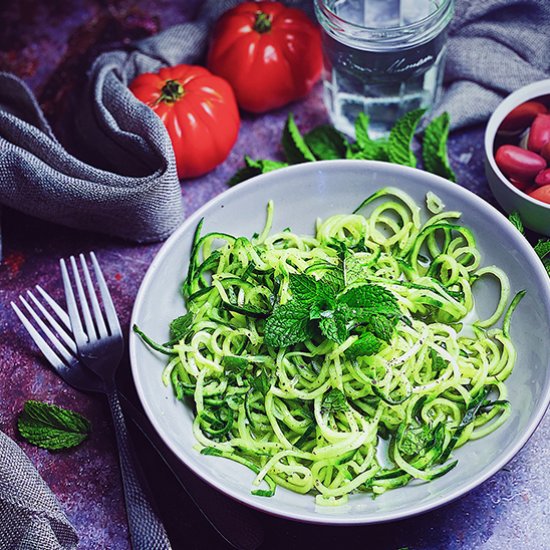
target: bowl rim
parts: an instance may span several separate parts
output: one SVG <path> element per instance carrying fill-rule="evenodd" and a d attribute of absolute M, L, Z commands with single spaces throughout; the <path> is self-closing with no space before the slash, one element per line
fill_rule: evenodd
<path fill-rule="evenodd" d="M 485 128 L 484 141 L 485 156 L 490 165 L 492 170 L 497 176 L 499 180 L 503 184 L 517 196 L 526 201 L 532 204 L 542 208 L 550 213 L 550 205 L 537 199 L 534 199 L 514 186 L 506 177 L 502 172 L 496 163 L 493 151 L 494 147 L 494 143 L 498 129 L 506 116 L 515 108 L 523 103 L 544 95 L 550 95 L 550 79 L 546 79 L 531 83 L 518 89 L 510 94 L 500 102 L 490 117 Z M 547 93 L 543 92 L 547 89 Z"/>
<path fill-rule="evenodd" d="M 508 448 L 484 473 L 450 491 L 435 502 L 424 503 L 406 511 L 383 512 L 376 518 L 357 518 L 344 516 L 309 515 L 298 512 L 284 512 L 274 509 L 267 503 L 251 494 L 241 493 L 219 483 L 206 472 L 185 461 L 149 405 L 146 396 L 145 388 L 139 373 L 137 346 L 142 345 L 137 335 L 130 329 L 129 340 L 129 352 L 132 374 L 138 395 L 147 417 L 164 443 L 175 456 L 196 475 L 212 487 L 240 503 L 267 514 L 290 520 L 319 525 L 361 525 L 385 523 L 415 516 L 441 507 L 472 491 L 500 470 L 519 453 L 538 427 L 550 405 L 550 382 L 543 394 L 538 407 L 528 422 L 525 429 L 514 445 Z M 228 196 L 244 193 L 251 187 L 268 185 L 271 181 L 292 174 L 298 177 L 301 172 L 330 170 L 355 165 L 367 170 L 371 167 L 385 171 L 399 173 L 402 177 L 420 171 L 432 190 L 445 186 L 453 186 L 453 190 L 467 202 L 472 201 L 502 224 L 504 231 L 533 261 L 533 276 L 538 282 L 546 281 L 548 277 L 543 265 L 528 241 L 511 223 L 506 217 L 493 206 L 469 190 L 439 176 L 410 167 L 378 161 L 356 160 L 327 160 L 294 165 L 256 176 L 217 195 L 191 214 L 177 230 L 169 237 L 156 254 L 141 283 L 133 306 L 130 327 L 137 323 L 144 297 L 155 274 L 156 267 L 168 253 L 173 245 L 188 231 L 194 231 L 197 224 L 207 211 L 223 202 Z M 550 319 L 550 284 L 541 297 Z"/>

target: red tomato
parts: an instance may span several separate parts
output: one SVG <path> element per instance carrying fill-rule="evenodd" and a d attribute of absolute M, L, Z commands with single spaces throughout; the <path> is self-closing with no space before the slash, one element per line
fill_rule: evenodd
<path fill-rule="evenodd" d="M 536 185 L 540 187 L 547 185 L 550 185 L 550 169 L 546 169 L 544 170 L 543 170 L 536 176 L 535 181 Z"/>
<path fill-rule="evenodd" d="M 186 65 L 178 65 L 173 67 L 160 69 L 159 73 L 143 73 L 133 80 L 129 87 L 136 97 L 154 110 L 166 127 L 173 145 L 179 178 L 189 178 L 199 176 L 208 172 L 225 160 L 237 139 L 240 122 L 239 112 L 232 89 L 226 81 L 219 77 L 213 75 L 203 67 Z"/>
<path fill-rule="evenodd" d="M 508 178 L 512 178 L 520 181 L 527 182 L 532 179 L 542 170 L 546 169 L 546 162 L 540 155 L 513 145 L 503 145 L 496 150 L 495 159 L 496 163 L 501 170 Z"/>
<path fill-rule="evenodd" d="M 536 189 L 529 194 L 530 197 L 550 205 L 550 185 L 546 185 Z"/>
<path fill-rule="evenodd" d="M 279 2 L 243 2 L 221 16 L 214 28 L 207 59 L 207 66 L 214 73 L 227 79 L 232 86 L 240 107 L 250 112 L 259 113 L 280 107 L 307 95 L 320 76 L 322 68 L 321 38 L 319 28 L 300 10 L 286 7 Z"/>
<path fill-rule="evenodd" d="M 500 132 L 515 133 L 520 132 L 530 125 L 538 114 L 547 113 L 546 107 L 541 103 L 537 101 L 529 101 L 520 105 L 511 111 L 504 119 L 498 131 Z"/>
<path fill-rule="evenodd" d="M 540 153 L 544 145 L 550 141 L 550 115 L 544 114 L 539 114 L 532 123 L 529 134 L 527 145 L 528 149 L 537 153 Z"/>

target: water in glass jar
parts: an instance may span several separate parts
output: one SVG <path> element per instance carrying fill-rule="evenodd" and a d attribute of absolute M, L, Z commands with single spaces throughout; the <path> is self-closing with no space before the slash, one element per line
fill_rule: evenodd
<path fill-rule="evenodd" d="M 389 47 L 378 46 L 375 40 L 364 41 L 323 31 L 323 44 L 325 68 L 323 77 L 325 102 L 333 123 L 337 128 L 350 136 L 354 135 L 353 125 L 358 114 L 362 112 L 370 117 L 369 132 L 372 137 L 386 136 L 396 120 L 409 111 L 422 107 L 429 108 L 437 101 L 442 81 L 447 37 L 446 25 L 434 36 L 427 35 L 425 41 L 415 44 L 406 33 L 401 48 L 399 32 L 389 43 Z M 434 10 L 434 2 L 426 0 L 367 0 L 361 1 L 341 0 L 332 2 L 331 10 L 344 20 L 372 29 L 380 26 L 381 38 L 388 40 L 382 29 L 404 27 L 429 16 Z"/>

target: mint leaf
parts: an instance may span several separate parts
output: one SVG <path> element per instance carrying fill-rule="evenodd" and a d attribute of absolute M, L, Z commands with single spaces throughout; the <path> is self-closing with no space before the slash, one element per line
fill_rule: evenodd
<path fill-rule="evenodd" d="M 390 162 L 407 166 L 416 167 L 417 161 L 411 149 L 411 143 L 417 126 L 426 109 L 417 109 L 406 114 L 398 120 L 390 132 L 388 147 L 388 157 Z"/>
<path fill-rule="evenodd" d="M 430 122 L 425 131 L 422 146 L 422 155 L 425 170 L 437 175 L 441 176 L 453 182 L 457 181 L 456 176 L 449 163 L 447 148 L 447 141 L 449 133 L 450 123 L 450 119 L 449 114 L 445 112 L 441 115 Z"/>
<path fill-rule="evenodd" d="M 379 339 L 370 332 L 366 332 L 357 339 L 345 352 L 346 356 L 352 359 L 362 356 L 368 356 L 375 355 L 380 350 L 382 343 Z"/>
<path fill-rule="evenodd" d="M 337 311 L 332 312 L 325 312 L 321 314 L 321 319 L 319 323 L 319 327 L 323 335 L 330 340 L 339 344 L 345 341 L 350 336 L 346 326 L 345 317 Z"/>
<path fill-rule="evenodd" d="M 18 416 L 18 430 L 22 437 L 32 444 L 50 450 L 57 450 L 75 447 L 87 438 L 91 430 L 91 424 L 86 418 L 75 412 L 50 404 L 30 400 L 25 403 L 23 410 Z"/>
<path fill-rule="evenodd" d="M 233 186 L 246 180 L 261 174 L 266 173 L 289 165 L 284 162 L 275 161 L 267 159 L 255 160 L 245 154 L 244 160 L 245 166 L 237 171 L 230 179 L 227 183 L 229 186 Z"/>
<path fill-rule="evenodd" d="M 333 413 L 348 410 L 349 406 L 343 393 L 338 389 L 332 389 L 327 395 L 323 401 L 321 408 L 321 412 Z"/>
<path fill-rule="evenodd" d="M 534 249 L 537 254 L 541 260 L 548 274 L 550 275 L 550 239 L 545 240 L 541 240 L 535 245 Z"/>
<path fill-rule="evenodd" d="M 321 280 L 323 285 L 328 285 L 333 292 L 339 292 L 345 285 L 344 275 L 344 271 L 339 267 L 334 266 L 326 270 Z"/>
<path fill-rule="evenodd" d="M 246 180 L 256 176 L 262 172 L 258 169 L 253 167 L 245 166 L 237 171 L 227 182 L 227 186 L 231 187 Z"/>
<path fill-rule="evenodd" d="M 170 335 L 172 340 L 180 341 L 182 339 L 190 332 L 193 319 L 193 314 L 189 312 L 173 320 L 170 324 Z"/>
<path fill-rule="evenodd" d="M 353 147 L 349 148 L 345 158 L 369 160 L 375 160 L 388 161 L 388 156 L 387 150 L 388 148 L 388 141 L 383 139 L 375 140 L 371 139 L 368 132 L 369 117 L 361 112 L 356 119 L 355 124 L 355 128 L 356 142 Z"/>
<path fill-rule="evenodd" d="M 535 246 L 534 249 L 537 254 L 542 261 L 547 255 L 550 255 L 550 239 L 542 240 L 541 238 Z"/>
<path fill-rule="evenodd" d="M 348 143 L 344 135 L 330 125 L 323 125 L 315 128 L 304 136 L 305 142 L 308 147 L 318 160 L 324 160 L 341 159 L 346 157 L 346 151 L 348 147 Z"/>
<path fill-rule="evenodd" d="M 367 260 L 367 261 L 360 259 L 353 255 L 347 256 L 344 261 L 344 272 L 345 284 L 348 286 L 354 283 L 364 281 L 366 274 L 366 270 L 371 261 Z"/>
<path fill-rule="evenodd" d="M 289 278 L 289 286 L 294 298 L 307 303 L 311 303 L 315 301 L 317 297 L 317 282 L 314 277 L 304 274 L 291 274 Z"/>
<path fill-rule="evenodd" d="M 390 342 L 393 335 L 394 329 L 397 322 L 397 317 L 389 318 L 383 315 L 375 314 L 364 320 L 363 325 L 378 338 L 388 343 Z"/>
<path fill-rule="evenodd" d="M 282 146 L 289 164 L 296 164 L 311 161 L 316 161 L 315 157 L 309 148 L 296 125 L 292 113 L 288 115 L 288 117 L 282 135 Z"/>
<path fill-rule="evenodd" d="M 515 211 L 510 214 L 508 218 L 509 220 L 516 228 L 520 233 L 524 235 L 525 234 L 525 230 L 520 216 L 518 212 L 516 211 Z"/>
<path fill-rule="evenodd" d="M 397 301 L 394 295 L 389 291 L 378 285 L 370 284 L 365 284 L 350 289 L 336 299 L 340 306 L 346 306 L 347 319 L 363 325 L 376 337 L 387 342 L 391 340 L 396 325 L 401 315 Z"/>
<path fill-rule="evenodd" d="M 247 155 L 245 155 L 244 159 L 247 167 L 258 169 L 262 174 L 270 172 L 280 168 L 288 166 L 288 164 L 284 162 L 277 161 L 266 159 L 255 160 Z"/>
<path fill-rule="evenodd" d="M 381 313 L 391 315 L 400 315 L 399 307 L 395 296 L 389 291 L 379 285 L 371 284 L 365 284 L 351 288 L 337 298 L 338 303 L 342 303 L 347 305 L 351 308 L 359 308 L 363 310 L 363 315 L 369 313 Z"/>
<path fill-rule="evenodd" d="M 285 304 L 277 306 L 272 314 L 268 317 L 265 327 L 265 343 L 271 347 L 284 347 L 308 340 L 313 334 L 313 328 L 309 318 L 309 310 L 306 303 L 304 304 L 297 300 L 291 300 Z"/>
<path fill-rule="evenodd" d="M 334 306 L 335 292 L 332 287 L 319 283 L 315 278 L 305 274 L 291 274 L 289 279 L 290 283 L 290 289 L 293 295 L 294 299 L 298 300 L 305 305 L 317 304 L 321 307 L 330 307 Z"/>

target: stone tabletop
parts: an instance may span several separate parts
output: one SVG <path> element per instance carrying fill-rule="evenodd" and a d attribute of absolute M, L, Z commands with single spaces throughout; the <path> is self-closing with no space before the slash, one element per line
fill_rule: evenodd
<path fill-rule="evenodd" d="M 100 398 L 77 392 L 63 383 L 46 364 L 17 321 L 8 303 L 38 283 L 58 300 L 63 298 L 57 259 L 94 249 L 103 267 L 126 335 L 133 303 L 144 274 L 161 244 L 137 245 L 40 221 L 5 208 L 2 213 L 4 259 L 0 266 L 0 429 L 17 439 L 57 498 L 80 536 L 80 549 L 130 549 L 114 436 L 106 403 Z M 303 525 L 257 513 L 266 535 L 262 549 L 327 548 L 366 548 L 377 550 L 483 549 L 488 550 L 550 550 L 550 417 L 548 413 L 533 436 L 513 461 L 474 491 L 445 507 L 409 520 L 379 526 L 338 528 Z M 35 92 L 62 141 L 64 122 L 76 106 L 74 90 L 92 59 L 101 52 L 193 18 L 200 0 L 95 0 L 53 1 L 24 0 L 0 3 L 0 68 L 22 76 Z M 281 158 L 278 141 L 287 113 L 292 111 L 300 128 L 305 131 L 327 120 L 319 87 L 305 100 L 264 116 L 244 115 L 238 142 L 225 163 L 203 178 L 182 182 L 182 193 L 187 215 L 227 188 L 225 182 L 241 164 L 244 153 L 256 158 Z M 175 550 L 230 548 L 212 530 L 138 431 L 131 431 Z M 19 441 L 15 431 L 16 416 L 28 398 L 47 401 L 79 411 L 93 422 L 93 432 L 89 441 L 69 452 L 51 453 Z M 459 184 L 492 202 L 482 169 L 482 128 L 452 134 L 449 145 L 451 161 L 458 175 Z M 138 405 L 126 357 L 117 374 L 120 387 L 130 400 Z M 218 494 L 206 487 L 214 499 Z"/>

